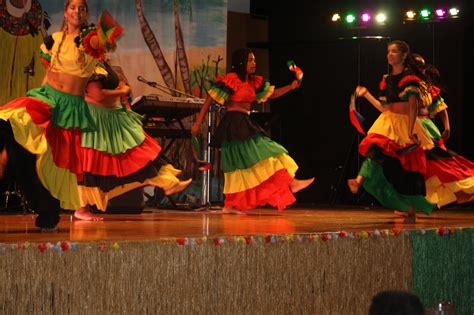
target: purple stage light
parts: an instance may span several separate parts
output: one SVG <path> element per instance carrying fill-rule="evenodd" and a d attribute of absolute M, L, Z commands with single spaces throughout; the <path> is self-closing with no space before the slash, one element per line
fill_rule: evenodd
<path fill-rule="evenodd" d="M 371 18 L 370 14 L 366 13 L 363 13 L 361 17 L 363 22 L 368 22 L 372 19 Z"/>
<path fill-rule="evenodd" d="M 445 16 L 446 15 L 446 11 L 444 9 L 438 8 L 440 9 L 436 9 L 435 13 L 437 17 L 441 18 Z"/>

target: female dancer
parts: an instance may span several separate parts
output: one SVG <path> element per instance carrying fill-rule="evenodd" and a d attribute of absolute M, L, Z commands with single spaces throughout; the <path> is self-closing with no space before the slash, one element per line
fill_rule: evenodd
<path fill-rule="evenodd" d="M 387 59 L 392 71 L 384 77 L 380 84 L 381 96 L 379 102 L 365 87 L 357 86 L 355 93 L 357 97 L 365 97 L 368 101 L 382 112 L 368 132 L 367 137 L 363 139 L 359 146 L 359 152 L 366 157 L 357 178 L 348 180 L 348 184 L 351 192 L 356 193 L 361 185 L 385 207 L 397 210 L 409 216 L 404 222 L 411 223 L 416 219 L 415 211 L 431 212 L 434 206 L 425 199 L 425 188 L 422 174 L 426 172 L 426 160 L 423 150 L 433 148 L 433 143 L 416 118 L 419 102 L 431 103 L 431 97 L 424 92 L 420 84 L 424 75 L 417 67 L 410 53 L 409 45 L 402 41 L 393 41 L 388 44 Z"/>
<path fill-rule="evenodd" d="M 465 203 L 474 201 L 474 163 L 450 150 L 445 147 L 444 142 L 450 137 L 450 126 L 449 117 L 447 111 L 447 106 L 440 94 L 440 89 L 431 82 L 428 82 L 427 88 L 432 97 L 433 101 L 425 106 L 420 106 L 418 112 L 418 117 L 423 126 L 435 143 L 435 148 L 426 151 L 427 163 L 427 171 L 425 175 L 426 195 L 428 200 L 436 205 L 440 208 L 451 203 Z M 422 56 L 417 54 L 413 54 L 418 65 L 424 72 L 439 77 L 439 71 L 431 65 L 426 64 Z M 443 125 L 443 132 L 441 132 L 431 119 L 438 115 Z"/>
<path fill-rule="evenodd" d="M 245 214 L 242 210 L 251 209 L 268 204 L 281 210 L 295 201 L 294 193 L 310 185 L 314 179 L 298 180 L 294 178 L 298 166 L 288 154 L 287 150 L 279 144 L 266 137 L 262 128 L 252 121 L 249 116 L 251 103 L 255 101 L 264 102 L 269 98 L 277 98 L 299 87 L 299 83 L 296 79 L 289 85 L 276 89 L 260 76 L 255 75 L 256 63 L 254 54 L 248 49 L 239 49 L 233 53 L 231 73 L 217 79 L 217 83 L 208 92 L 208 96 L 191 131 L 194 135 L 198 134 L 202 122 L 212 102 L 216 102 L 227 107 L 227 111 L 220 123 L 213 138 L 213 144 L 221 148 L 222 160 L 224 175 L 224 191 L 225 197 L 223 213 Z"/>
<path fill-rule="evenodd" d="M 175 176 L 180 172 L 169 165 L 163 165 L 159 156 L 161 148 L 152 138 L 144 134 L 139 119 L 128 112 L 120 115 L 114 115 L 105 108 L 101 108 L 85 103 L 84 96 L 86 86 L 95 69 L 97 59 L 107 46 L 115 45 L 114 38 L 104 45 L 91 28 L 81 28 L 86 22 L 88 7 L 86 0 L 68 0 L 65 4 L 64 21 L 60 32 L 53 34 L 51 40 L 41 47 L 42 55 L 49 65 L 42 87 L 28 92 L 28 97 L 17 99 L 2 107 L 0 111 L 0 118 L 9 122 L 12 127 L 15 140 L 26 149 L 37 156 L 36 167 L 39 179 L 52 196 L 60 200 L 61 208 L 74 210 L 90 205 L 95 205 L 100 209 L 105 209 L 108 199 L 135 188 L 145 185 L 155 185 L 164 189 L 166 194 L 171 194 L 186 186 L 190 182 L 180 182 Z"/>

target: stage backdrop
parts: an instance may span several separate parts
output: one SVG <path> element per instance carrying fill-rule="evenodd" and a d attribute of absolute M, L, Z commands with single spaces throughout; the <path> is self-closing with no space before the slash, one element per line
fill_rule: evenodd
<path fill-rule="evenodd" d="M 110 55 L 112 64 L 121 68 L 132 87 L 134 96 L 153 93 L 165 94 L 138 81 L 136 77 L 141 76 L 150 81 L 154 81 L 170 87 L 196 95 L 202 95 L 204 78 L 213 78 L 217 72 L 221 73 L 225 71 L 226 40 L 227 22 L 227 0 L 89 0 L 89 22 L 95 23 L 103 9 L 107 9 L 125 29 L 124 34 L 119 41 L 117 50 Z M 4 104 L 9 100 L 24 95 L 25 89 L 40 86 L 44 73 L 39 61 L 39 46 L 44 35 L 58 31 L 63 20 L 64 0 L 0 0 L 0 38 L 2 45 L 0 53 L 0 104 Z M 34 65 L 35 73 L 28 78 L 24 71 L 34 57 L 36 61 Z M 47 25 L 52 25 L 46 30 Z"/>

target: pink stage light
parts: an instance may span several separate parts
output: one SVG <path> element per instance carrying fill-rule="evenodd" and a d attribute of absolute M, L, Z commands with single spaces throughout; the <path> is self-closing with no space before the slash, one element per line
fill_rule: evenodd
<path fill-rule="evenodd" d="M 436 16 L 440 18 L 444 17 L 446 15 L 446 11 L 445 10 L 440 8 L 439 10 L 438 8 L 435 12 Z"/>
<path fill-rule="evenodd" d="M 361 17 L 363 22 L 368 22 L 372 19 L 371 18 L 370 14 L 366 13 L 363 13 Z"/>

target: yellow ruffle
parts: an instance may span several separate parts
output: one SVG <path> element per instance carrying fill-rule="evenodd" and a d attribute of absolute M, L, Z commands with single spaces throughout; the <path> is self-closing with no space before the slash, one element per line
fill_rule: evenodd
<path fill-rule="evenodd" d="M 44 129 L 34 124 L 25 107 L 15 108 L 17 109 L 12 108 L 0 110 L 0 119 L 2 119 L 10 122 L 16 142 L 22 146 L 32 154 L 42 154 L 46 152 L 47 146 L 47 142 L 44 133 Z"/>
<path fill-rule="evenodd" d="M 148 179 L 143 182 L 133 182 L 115 188 L 108 192 L 104 192 L 95 187 L 78 186 L 82 206 L 88 205 L 95 205 L 100 210 L 105 211 L 108 203 L 109 199 L 120 195 L 136 188 L 146 186 L 155 186 L 165 190 L 170 188 L 179 183 L 179 179 L 175 176 L 180 175 L 181 171 L 175 168 L 170 164 L 166 164 L 161 167 L 157 176 Z"/>
<path fill-rule="evenodd" d="M 260 96 L 256 101 L 258 102 L 256 103 L 263 103 L 267 101 L 270 96 L 274 93 L 275 87 L 276 86 L 270 85 L 267 90 L 266 90 L 264 95 Z"/>
<path fill-rule="evenodd" d="M 453 182 L 447 183 L 442 183 L 437 176 L 433 176 L 425 181 L 426 191 L 426 197 L 431 203 L 436 204 L 439 208 L 443 206 L 457 201 L 456 193 L 461 192 L 470 195 L 474 195 L 474 177 L 470 177 L 465 179 Z"/>
<path fill-rule="evenodd" d="M 241 169 L 226 173 L 224 173 L 224 188 L 223 190 L 224 194 L 229 194 L 241 192 L 256 187 L 271 177 L 278 171 L 286 168 L 291 177 L 294 177 L 298 167 L 294 160 L 289 155 L 284 153 L 261 161 L 247 169 Z"/>
<path fill-rule="evenodd" d="M 223 106 L 226 100 L 217 92 L 214 90 L 212 89 L 208 91 L 208 94 L 214 101 Z"/>
<path fill-rule="evenodd" d="M 442 111 L 448 108 L 447 104 L 444 102 L 443 102 L 437 106 L 431 113 L 430 111 L 430 117 L 435 117 L 436 115 L 437 114 Z"/>
<path fill-rule="evenodd" d="M 77 210 L 81 205 L 79 195 L 77 179 L 76 175 L 67 169 L 57 167 L 54 163 L 51 151 L 48 147 L 45 153 L 37 155 L 36 169 L 39 178 L 44 187 L 49 191 L 52 196 L 60 201 L 61 208 L 68 210 Z"/>
<path fill-rule="evenodd" d="M 392 140 L 402 147 L 404 147 L 413 143 L 411 139 L 409 138 L 408 127 L 409 120 L 407 115 L 399 114 L 388 111 L 381 113 L 368 132 L 368 134 L 380 134 Z M 417 118 L 414 127 L 414 131 L 421 143 L 422 149 L 431 149 L 434 145 L 431 138 L 426 132 Z"/>

